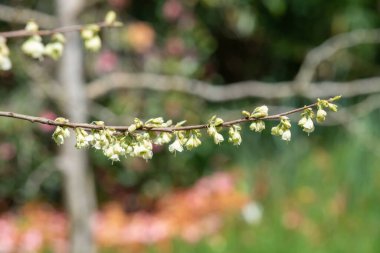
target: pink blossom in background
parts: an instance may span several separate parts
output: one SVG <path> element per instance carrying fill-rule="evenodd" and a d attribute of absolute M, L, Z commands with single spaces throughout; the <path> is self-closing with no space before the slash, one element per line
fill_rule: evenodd
<path fill-rule="evenodd" d="M 15 251 L 16 245 L 16 240 L 17 230 L 15 222 L 10 219 L 6 217 L 2 218 L 0 218 L 0 252 L 2 253 L 6 253 Z"/>
<path fill-rule="evenodd" d="M 223 216 L 232 210 L 239 211 L 247 200 L 246 196 L 241 194 L 234 186 L 234 178 L 231 174 L 220 172 L 201 179 L 192 187 L 185 190 L 174 191 L 160 198 L 153 212 L 140 211 L 132 213 L 126 213 L 121 204 L 116 202 L 110 203 L 99 210 L 93 220 L 93 228 L 94 236 L 100 249 L 104 247 L 114 247 L 122 249 L 133 246 L 140 246 L 165 243 L 178 236 L 191 243 L 196 242 L 205 237 L 217 233 L 223 225 Z M 0 214 L 0 253 L 7 253 L 20 252 L 24 253 L 33 252 L 41 252 L 48 249 L 56 253 L 68 252 L 69 244 L 69 224 L 65 214 L 48 205 L 40 203 L 31 203 L 19 210 L 18 215 L 6 214 Z"/>
<path fill-rule="evenodd" d="M 99 74 L 111 72 L 115 70 L 118 64 L 118 56 L 114 53 L 108 50 L 101 52 L 98 57 L 95 64 L 95 68 L 97 72 Z"/>
<path fill-rule="evenodd" d="M 40 117 L 47 118 L 53 120 L 54 120 L 58 117 L 57 116 L 54 112 L 50 111 L 46 111 L 42 113 L 41 112 Z M 55 126 L 52 126 L 44 124 L 39 124 L 39 128 L 44 132 L 49 133 L 54 131 L 55 130 Z"/>
<path fill-rule="evenodd" d="M 22 234 L 20 241 L 20 245 L 19 246 L 20 252 L 25 252 L 23 253 L 30 252 L 32 253 L 40 251 L 43 245 L 43 238 L 42 233 L 38 230 L 34 228 L 31 228 Z"/>
<path fill-rule="evenodd" d="M 183 12 L 183 7 L 181 3 L 177 0 L 167 0 L 163 6 L 163 15 L 166 19 L 170 21 L 174 21 L 178 19 L 181 15 Z"/>

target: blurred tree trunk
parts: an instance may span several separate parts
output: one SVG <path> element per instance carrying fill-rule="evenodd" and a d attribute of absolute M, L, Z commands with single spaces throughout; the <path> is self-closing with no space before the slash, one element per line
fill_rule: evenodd
<path fill-rule="evenodd" d="M 69 214 L 71 230 L 70 237 L 70 252 L 75 253 L 90 253 L 96 251 L 94 241 L 92 237 L 91 225 L 95 210 L 95 194 L 93 176 L 91 171 L 88 167 L 87 155 L 85 151 L 78 150 L 74 147 L 75 143 L 75 138 L 71 137 L 63 147 L 59 160 L 59 166 L 64 178 L 64 190 L 67 210 Z M 64 110 L 68 118 L 74 122 L 87 122 L 87 105 L 83 80 L 83 55 L 80 35 L 74 32 L 66 34 L 66 43 L 64 52 L 59 69 L 59 77 L 62 88 L 62 95 L 66 98 Z M 57 8 L 60 24 L 64 26 L 78 24 L 77 16 L 83 7 L 84 0 L 56 0 Z"/>

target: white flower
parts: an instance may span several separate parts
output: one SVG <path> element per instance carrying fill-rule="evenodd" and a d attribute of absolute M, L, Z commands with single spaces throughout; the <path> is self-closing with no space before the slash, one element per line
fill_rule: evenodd
<path fill-rule="evenodd" d="M 136 145 L 134 148 L 134 152 L 133 150 L 134 155 L 142 158 L 146 160 L 151 159 L 153 155 L 153 152 L 143 144 L 139 144 L 141 145 Z"/>
<path fill-rule="evenodd" d="M 89 146 L 89 142 L 87 136 L 88 138 L 88 133 L 84 130 L 80 128 L 76 128 L 78 129 L 75 129 L 76 135 L 76 144 L 75 146 L 80 149 L 83 148 L 87 147 Z"/>
<path fill-rule="evenodd" d="M 252 122 L 250 126 L 250 129 L 253 131 L 258 132 L 262 132 L 265 128 L 265 122 L 262 120 L 259 120 Z"/>
<path fill-rule="evenodd" d="M 303 127 L 303 126 L 307 121 L 308 118 L 304 116 L 304 117 L 301 118 L 298 123 L 299 126 Z"/>
<path fill-rule="evenodd" d="M 12 68 L 12 64 L 9 58 L 9 57 L 2 55 L 0 55 L 0 70 L 7 71 L 11 69 Z"/>
<path fill-rule="evenodd" d="M 187 141 L 185 145 L 188 150 L 190 150 L 197 147 L 201 144 L 201 142 L 198 137 L 193 134 L 192 134 L 188 140 Z"/>
<path fill-rule="evenodd" d="M 171 144 L 170 144 L 168 148 L 171 153 L 174 153 L 178 151 L 178 152 L 182 152 L 183 151 L 183 147 L 180 140 L 178 138 Z"/>
<path fill-rule="evenodd" d="M 240 145 L 242 141 L 242 139 L 239 131 L 240 131 L 241 128 L 238 126 L 232 126 L 234 127 L 230 127 L 229 132 L 229 137 L 228 141 L 233 143 L 233 145 Z"/>
<path fill-rule="evenodd" d="M 316 118 L 318 123 L 322 123 L 321 122 L 325 121 L 327 114 L 327 112 L 326 111 L 322 109 L 318 109 Z"/>
<path fill-rule="evenodd" d="M 100 37 L 97 35 L 93 37 L 85 40 L 84 42 L 85 44 L 85 48 L 93 52 L 95 52 L 99 51 L 102 45 L 102 43 Z"/>
<path fill-rule="evenodd" d="M 171 134 L 166 132 L 163 132 L 159 134 L 154 140 L 154 144 L 161 145 L 165 144 L 170 142 L 171 140 L 172 135 Z"/>
<path fill-rule="evenodd" d="M 288 130 L 285 130 L 282 134 L 282 138 L 281 136 L 282 140 L 286 141 L 290 141 L 291 139 L 291 132 L 288 128 Z"/>
<path fill-rule="evenodd" d="M 47 44 L 45 47 L 44 54 L 50 57 L 55 60 L 59 59 L 62 55 L 64 47 L 62 43 L 58 42 L 54 42 Z"/>
<path fill-rule="evenodd" d="M 23 43 L 21 48 L 24 53 L 29 56 L 35 59 L 41 59 L 44 53 L 44 45 L 43 45 L 41 37 L 36 35 L 31 37 Z"/>
<path fill-rule="evenodd" d="M 121 146 L 119 142 L 116 142 L 112 147 L 114 151 L 114 153 L 120 154 L 125 152 L 124 148 Z"/>
<path fill-rule="evenodd" d="M 25 30 L 31 32 L 37 32 L 39 29 L 39 27 L 37 23 L 33 21 L 29 21 L 26 25 Z"/>
<path fill-rule="evenodd" d="M 104 131 L 99 131 L 102 133 L 94 133 L 93 135 L 93 139 L 91 143 L 94 148 L 99 150 L 102 149 L 106 149 L 109 145 L 109 141 L 106 136 L 103 132 Z"/>
<path fill-rule="evenodd" d="M 214 140 L 215 144 L 218 144 L 224 141 L 224 138 L 220 133 L 216 132 L 213 137 L 214 137 Z"/>
<path fill-rule="evenodd" d="M 63 137 L 66 138 L 70 137 L 70 132 L 68 128 L 64 127 L 62 128 L 63 130 Z"/>
<path fill-rule="evenodd" d="M 283 134 L 284 131 L 278 126 L 280 125 L 273 127 L 271 129 L 271 134 L 275 136 L 279 136 Z"/>
<path fill-rule="evenodd" d="M 58 145 L 62 145 L 64 143 L 64 139 L 69 137 L 70 136 L 70 132 L 68 128 L 66 127 L 57 126 L 56 130 L 54 132 L 52 137 L 57 144 Z"/>
<path fill-rule="evenodd" d="M 313 132 L 315 128 L 314 129 L 314 124 L 311 118 L 309 117 L 303 125 L 303 131 L 307 132 L 308 134 Z"/>

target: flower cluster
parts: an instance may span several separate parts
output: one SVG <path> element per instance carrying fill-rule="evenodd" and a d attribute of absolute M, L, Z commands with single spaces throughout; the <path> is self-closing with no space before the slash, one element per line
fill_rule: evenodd
<path fill-rule="evenodd" d="M 4 37 L 0 37 L 0 70 L 5 71 L 9 70 L 12 68 L 12 64 L 9 58 L 9 49 L 7 45 L 6 44 L 6 40 Z"/>
<path fill-rule="evenodd" d="M 218 132 L 222 129 L 222 125 L 224 122 L 224 120 L 220 118 L 216 117 L 216 115 L 214 115 L 209 121 L 207 132 L 209 135 L 209 136 L 213 137 L 215 144 L 219 144 L 224 141 L 224 137 Z"/>
<path fill-rule="evenodd" d="M 57 126 L 57 127 L 54 132 L 52 137 L 53 139 L 57 144 L 57 145 L 61 145 L 64 144 L 64 139 L 70 137 L 70 132 L 68 128 L 63 126 Z M 54 121 L 61 124 L 66 124 L 70 122 L 67 119 L 59 117 Z"/>
<path fill-rule="evenodd" d="M 54 60 L 58 60 L 62 55 L 64 47 L 65 39 L 65 37 L 60 33 L 56 33 L 51 37 L 51 41 L 45 46 L 44 53 L 47 57 L 48 56 Z"/>
<path fill-rule="evenodd" d="M 48 30 L 40 31 L 37 23 L 33 21 L 29 21 L 26 25 L 25 30 L 25 36 L 29 37 L 24 42 L 21 47 L 22 52 L 33 59 L 42 60 L 46 56 L 52 58 L 53 60 L 57 60 L 62 56 L 64 48 L 65 38 L 63 34 L 58 32 L 54 33 Z M 81 28 L 81 35 L 84 41 L 85 47 L 87 49 L 94 52 L 98 51 L 101 47 L 101 40 L 98 34 L 100 30 L 100 25 L 92 24 Z M 9 57 L 9 50 L 6 44 L 6 38 L 0 36 L 0 70 L 6 71 L 12 69 L 12 64 Z M 111 11 L 106 14 L 103 25 L 113 27 L 121 26 L 123 24 L 116 20 L 117 17 L 115 12 Z M 51 35 L 50 41 L 44 45 L 44 43 L 41 35 Z M 61 30 L 59 28 L 53 31 Z M 68 30 L 62 29 L 64 31 Z"/>
<path fill-rule="evenodd" d="M 33 21 L 29 21 L 31 22 L 28 22 L 25 28 L 25 30 L 34 34 L 34 35 L 31 36 L 23 43 L 21 48 L 24 53 L 32 58 L 41 60 L 43 57 L 45 49 L 41 36 L 37 34 L 39 29 L 39 26 Z"/>
<path fill-rule="evenodd" d="M 84 41 L 85 48 L 90 51 L 95 52 L 99 51 L 102 45 L 102 43 L 99 34 L 100 28 L 99 26 L 95 24 L 93 24 L 86 26 L 81 32 L 81 36 Z"/>
<path fill-rule="evenodd" d="M 101 150 L 106 157 L 113 161 L 119 161 L 122 156 L 140 157 L 146 160 L 153 158 L 153 145 L 162 145 L 170 143 L 168 147 L 169 152 L 174 153 L 185 151 L 184 149 L 191 150 L 201 145 L 201 129 L 206 127 L 208 135 L 213 139 L 215 144 L 219 144 L 225 140 L 221 132 L 224 128 L 228 128 L 228 141 L 234 145 L 240 145 L 242 141 L 240 123 L 251 122 L 250 129 L 256 132 L 262 132 L 265 128 L 265 120 L 279 120 L 279 123 L 271 128 L 271 134 L 275 136 L 281 136 L 282 141 L 291 141 L 291 129 L 292 125 L 290 119 L 286 115 L 302 111 L 301 118 L 298 123 L 305 132 L 309 134 L 313 132 L 315 128 L 313 120 L 316 118 L 317 122 L 321 122 L 325 120 L 327 113 L 324 109 L 327 108 L 334 112 L 337 111 L 337 106 L 333 102 L 341 97 L 337 96 L 328 100 L 320 100 L 319 98 L 317 103 L 297 109 L 285 113 L 268 116 L 268 107 L 264 105 L 254 109 L 252 113 L 245 111 L 242 112 L 244 118 L 226 122 L 222 119 L 216 116 L 212 116 L 206 125 L 184 126 L 185 120 L 174 125 L 171 120 L 166 121 L 161 117 L 150 119 L 144 122 L 136 117 L 132 124 L 127 127 L 121 128 L 127 131 L 117 130 L 106 126 L 103 121 L 95 121 L 84 128 L 78 127 L 74 124 L 70 125 L 67 119 L 62 118 L 58 118 L 54 121 L 59 123 L 53 135 L 55 142 L 59 145 L 64 144 L 64 139 L 70 136 L 69 127 L 74 128 L 76 136 L 76 146 L 78 149 L 91 147 L 97 150 Z M 312 107 L 317 107 L 316 117 Z"/>
<path fill-rule="evenodd" d="M 33 21 L 29 21 L 25 28 L 25 30 L 34 34 L 28 38 L 22 45 L 22 51 L 31 58 L 36 59 L 42 60 L 44 56 L 48 56 L 54 60 L 58 60 L 62 55 L 64 47 L 65 39 L 62 33 L 54 33 L 51 37 L 51 41 L 44 46 L 41 36 L 37 34 L 39 29 L 38 25 Z"/>
<path fill-rule="evenodd" d="M 229 137 L 228 141 L 232 143 L 234 144 L 232 145 L 240 145 L 242 141 L 241 134 L 240 135 L 241 127 L 238 125 L 234 125 L 229 128 Z"/>
<path fill-rule="evenodd" d="M 281 116 L 280 119 L 280 123 L 276 126 L 271 128 L 271 134 L 275 136 L 281 136 L 281 139 L 285 141 L 290 141 L 291 139 L 291 130 L 290 132 L 291 124 L 289 118 L 286 116 Z"/>
<path fill-rule="evenodd" d="M 301 113 L 302 118 L 299 120 L 298 125 L 302 127 L 303 131 L 309 134 L 313 132 L 315 128 L 314 126 L 313 119 L 315 116 L 313 110 L 310 108 L 306 108 L 302 114 Z"/>

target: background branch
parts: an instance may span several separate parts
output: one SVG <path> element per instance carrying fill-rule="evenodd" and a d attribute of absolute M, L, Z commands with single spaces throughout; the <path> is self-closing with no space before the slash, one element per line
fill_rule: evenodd
<path fill-rule="evenodd" d="M 42 27 L 46 29 L 51 29 L 58 26 L 58 20 L 54 16 L 33 10 L 27 9 L 25 8 L 13 7 L 1 4 L 0 5 L 0 20 L 5 21 L 11 23 L 15 23 L 26 24 L 28 21 L 33 20 L 38 23 L 40 27 Z"/>
<path fill-rule="evenodd" d="M 26 37 L 34 35 L 47 36 L 52 35 L 56 33 L 66 33 L 71 32 L 80 31 L 89 24 L 84 24 L 86 25 L 75 25 L 65 26 L 53 29 L 47 30 L 40 30 L 36 32 L 30 31 L 28 31 L 24 29 L 4 32 L 0 32 L 0 36 L 6 38 Z M 122 26 L 118 23 L 114 24 L 110 24 L 103 22 L 94 23 L 94 25 L 96 25 L 100 27 L 101 28 L 116 27 Z"/>
<path fill-rule="evenodd" d="M 330 81 L 315 83 L 311 84 L 306 92 L 299 94 L 291 86 L 295 83 L 291 81 L 287 82 L 269 83 L 257 81 L 249 81 L 233 83 L 226 85 L 215 85 L 202 81 L 185 78 L 185 77 L 143 73 L 125 73 L 119 72 L 107 75 L 92 82 L 87 85 L 87 96 L 91 99 L 95 99 L 105 95 L 110 92 L 115 90 L 144 89 L 160 91 L 166 92 L 171 91 L 181 92 L 197 96 L 206 100 L 216 102 L 220 102 L 245 98 L 252 97 L 267 99 L 274 99 L 289 98 L 298 95 L 311 99 L 322 97 L 330 97 L 339 94 L 346 98 L 361 95 L 366 95 L 380 92 L 380 77 L 361 79 L 345 82 L 336 82 Z"/>
<path fill-rule="evenodd" d="M 305 92 L 310 84 L 313 78 L 317 68 L 321 62 L 329 58 L 337 52 L 341 50 L 361 44 L 380 43 L 380 29 L 363 29 L 337 35 L 328 39 L 319 46 L 309 51 L 306 56 L 295 78 L 294 86 L 293 88 L 299 92 Z"/>

